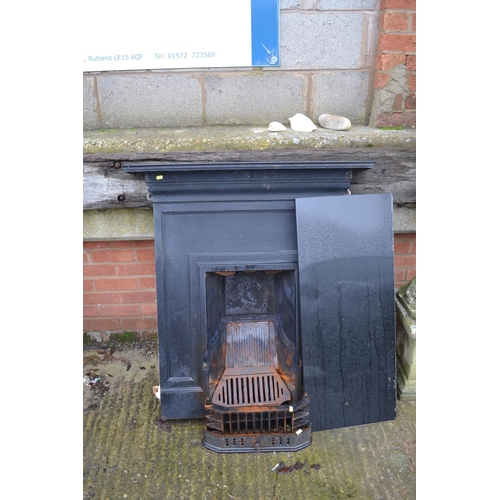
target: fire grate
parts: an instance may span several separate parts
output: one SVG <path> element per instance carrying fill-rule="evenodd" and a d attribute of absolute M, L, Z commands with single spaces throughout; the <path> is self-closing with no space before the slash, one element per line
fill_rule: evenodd
<path fill-rule="evenodd" d="M 212 401 L 217 405 L 236 407 L 258 405 L 278 405 L 291 399 L 291 393 L 276 370 L 278 363 L 277 359 L 275 326 L 272 321 L 233 321 L 227 323 L 226 332 L 226 368 L 212 396 Z"/>
<path fill-rule="evenodd" d="M 244 409 L 228 408 L 210 403 L 206 404 L 207 427 L 204 433 L 203 443 L 207 448 L 220 452 L 247 451 L 296 451 L 311 444 L 311 426 L 309 422 L 309 400 L 306 394 L 300 402 L 287 405 L 272 406 L 257 408 L 252 408 L 249 412 Z"/>
<path fill-rule="evenodd" d="M 206 405 L 207 413 L 207 429 L 224 433 L 261 433 L 270 432 L 279 433 L 294 432 L 301 428 L 307 427 L 309 415 L 308 406 L 309 401 L 306 395 L 300 402 L 288 405 L 283 405 L 271 407 L 253 408 L 249 411 L 239 410 L 221 407 L 215 404 L 210 403 Z"/>
<path fill-rule="evenodd" d="M 245 368 L 230 368 L 226 369 L 212 397 L 212 401 L 219 405 L 237 407 L 265 404 L 280 404 L 291 399 L 291 394 L 279 375 L 273 367 L 247 367 Z"/>
<path fill-rule="evenodd" d="M 306 395 L 299 401 L 294 400 L 290 389 L 285 382 L 279 368 L 277 343 L 277 328 L 274 320 L 263 320 L 261 314 L 259 319 L 249 318 L 227 321 L 224 353 L 225 351 L 225 368 L 217 383 L 211 398 L 205 404 L 207 424 L 202 443 L 208 448 L 218 452 L 298 450 L 311 444 L 308 402 Z M 241 293 L 249 302 L 257 296 L 252 296 L 248 287 Z"/>

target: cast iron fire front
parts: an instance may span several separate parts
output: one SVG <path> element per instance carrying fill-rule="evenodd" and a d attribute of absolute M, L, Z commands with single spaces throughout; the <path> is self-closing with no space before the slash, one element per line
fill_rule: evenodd
<path fill-rule="evenodd" d="M 311 432 L 394 419 L 395 415 L 395 339 L 392 195 L 348 195 L 353 170 L 371 168 L 371 163 L 320 162 L 272 163 L 159 163 L 122 165 L 127 172 L 144 172 L 154 209 L 157 286 L 161 416 L 168 419 L 206 418 L 203 444 L 209 449 L 222 452 L 298 450 L 311 444 Z"/>

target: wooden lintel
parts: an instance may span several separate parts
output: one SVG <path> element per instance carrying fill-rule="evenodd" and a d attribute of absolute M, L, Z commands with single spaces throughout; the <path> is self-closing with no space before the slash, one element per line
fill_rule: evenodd
<path fill-rule="evenodd" d="M 129 173 L 116 166 L 125 161 L 144 162 L 206 162 L 239 161 L 355 161 L 374 162 L 374 169 L 355 171 L 351 183 L 351 194 L 362 194 L 392 192 L 394 203 L 399 204 L 416 203 L 416 148 L 347 148 L 343 149 L 321 149 L 258 151 L 194 152 L 155 154 L 136 154 L 118 155 L 100 154 L 84 155 L 83 174 L 83 209 L 136 208 L 150 208 L 153 204 L 149 201 L 148 192 L 143 173 Z"/>

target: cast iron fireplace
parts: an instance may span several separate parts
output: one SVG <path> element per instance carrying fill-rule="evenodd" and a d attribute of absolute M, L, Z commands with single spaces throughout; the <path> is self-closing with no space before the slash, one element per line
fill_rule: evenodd
<path fill-rule="evenodd" d="M 122 169 L 132 173 L 144 172 L 154 211 L 157 287 L 161 417 L 168 419 L 205 418 L 206 424 L 202 441 L 205 447 L 218 452 L 297 451 L 309 445 L 314 431 L 378 422 L 395 418 L 395 338 L 392 200 L 391 194 L 349 195 L 353 170 L 374 167 L 369 163 L 324 162 L 226 163 L 126 163 Z"/>

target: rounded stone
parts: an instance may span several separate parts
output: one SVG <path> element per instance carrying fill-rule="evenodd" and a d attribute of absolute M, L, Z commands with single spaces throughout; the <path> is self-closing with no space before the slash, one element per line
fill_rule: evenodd
<path fill-rule="evenodd" d="M 274 121 L 273 121 L 269 124 L 268 129 L 268 131 L 275 131 L 273 132 L 281 131 L 285 131 L 286 129 L 286 128 L 282 123 Z"/>
<path fill-rule="evenodd" d="M 292 130 L 296 131 L 307 132 L 311 132 L 318 127 L 306 116 L 300 113 L 298 113 L 289 119 Z"/>
<path fill-rule="evenodd" d="M 351 123 L 348 118 L 330 114 L 323 114 L 319 116 L 318 121 L 321 127 L 334 130 L 349 130 L 351 127 Z"/>

